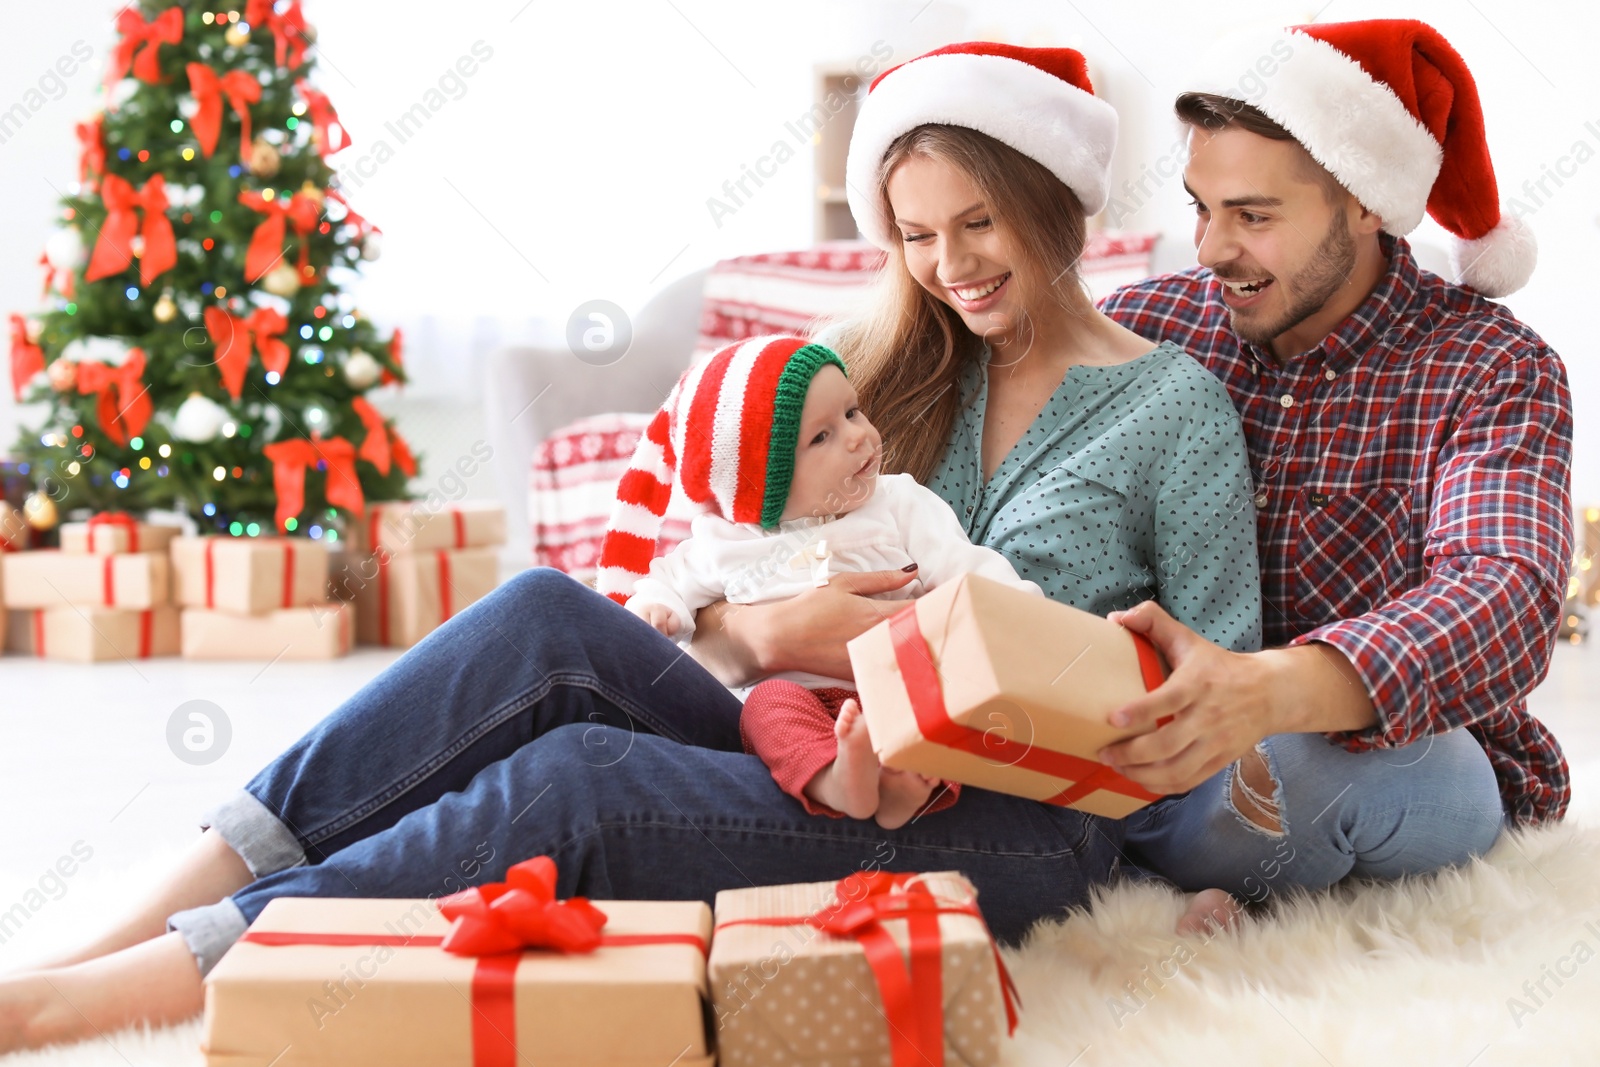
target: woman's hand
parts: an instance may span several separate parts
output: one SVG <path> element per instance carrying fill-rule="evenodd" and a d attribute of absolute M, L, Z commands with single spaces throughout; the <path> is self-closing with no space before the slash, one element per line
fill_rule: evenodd
<path fill-rule="evenodd" d="M 732 605 L 722 600 L 703 609 L 696 615 L 696 630 L 689 653 L 727 686 L 742 686 L 779 671 L 802 671 L 844 679 L 854 678 L 845 643 L 890 616 L 899 605 L 868 599 L 871 595 L 901 588 L 917 577 L 914 569 L 837 574 L 823 587 L 809 589 L 786 601 L 760 605 Z"/>

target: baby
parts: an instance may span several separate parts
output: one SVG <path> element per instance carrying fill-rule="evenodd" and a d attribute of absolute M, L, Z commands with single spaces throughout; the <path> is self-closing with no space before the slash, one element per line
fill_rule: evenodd
<path fill-rule="evenodd" d="M 879 599 L 910 599 L 969 571 L 1044 595 L 993 549 L 972 544 L 948 504 L 907 475 L 880 475 L 882 439 L 861 410 L 841 359 L 826 347 L 794 337 L 761 337 L 731 345 L 686 371 L 649 425 L 618 488 L 618 500 L 601 549 L 597 588 L 664 634 L 686 644 L 693 635 L 695 611 L 718 600 L 751 605 L 786 599 L 828 581 L 829 571 L 917 570 L 917 579 Z M 790 671 L 761 681 L 747 695 L 739 723 L 746 750 L 761 756 L 781 787 L 814 814 L 869 818 L 890 829 L 955 802 L 959 786 L 879 766 L 851 682 Z M 652 557 L 675 477 L 687 497 L 707 510 L 692 521 L 690 537 L 664 556 Z"/>

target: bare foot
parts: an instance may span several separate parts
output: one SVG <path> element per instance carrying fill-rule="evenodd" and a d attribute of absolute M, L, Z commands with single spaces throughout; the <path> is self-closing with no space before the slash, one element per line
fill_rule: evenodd
<path fill-rule="evenodd" d="M 835 725 L 837 752 L 834 762 L 816 774 L 803 790 L 810 799 L 857 819 L 870 818 L 879 808 L 879 763 L 871 745 L 870 737 L 858 702 L 852 698 L 842 702 Z"/>
<path fill-rule="evenodd" d="M 0 980 L 0 1053 L 83 1039 L 137 1023 L 160 1025 L 183 1021 L 198 1013 L 203 1005 L 203 990 L 199 970 L 180 933 L 170 933 L 80 964 Z"/>
<path fill-rule="evenodd" d="M 927 802 L 937 783 L 936 779 L 929 778 L 915 772 L 883 768 L 878 783 L 878 803 L 876 822 L 884 829 L 896 829 L 906 824 Z"/>
<path fill-rule="evenodd" d="M 1176 925 L 1176 933 L 1180 935 L 1206 934 L 1216 931 L 1235 929 L 1242 914 L 1242 906 L 1224 890 L 1213 888 L 1191 895 L 1187 909 Z"/>

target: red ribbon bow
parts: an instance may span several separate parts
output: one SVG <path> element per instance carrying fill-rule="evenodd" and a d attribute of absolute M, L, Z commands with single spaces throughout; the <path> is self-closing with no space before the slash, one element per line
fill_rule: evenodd
<path fill-rule="evenodd" d="M 127 268 L 132 258 L 132 239 L 142 232 L 144 246 L 140 261 L 141 284 L 148 287 L 156 277 L 176 265 L 177 259 L 173 227 L 166 214 L 169 204 L 162 175 L 157 173 L 136 193 L 130 183 L 117 175 L 109 174 L 104 176 L 101 192 L 107 215 L 85 274 L 86 280 L 91 281 L 119 273 Z M 142 230 L 138 214 L 139 210 L 143 212 Z"/>
<path fill-rule="evenodd" d="M 238 317 L 217 306 L 208 306 L 203 313 L 207 332 L 217 350 L 216 361 L 223 385 L 234 401 L 239 400 L 249 362 L 253 339 L 264 368 L 282 376 L 286 371 L 290 358 L 288 347 L 280 337 L 288 328 L 288 320 L 273 308 L 258 308 L 247 318 Z"/>
<path fill-rule="evenodd" d="M 297 86 L 306 102 L 309 116 L 312 123 L 319 154 L 325 157 L 350 146 L 352 142 L 347 130 L 337 114 L 328 96 L 302 80 Z M 331 132 L 331 128 L 337 126 L 337 137 Z"/>
<path fill-rule="evenodd" d="M 220 133 L 224 95 L 241 121 L 240 155 L 242 160 L 248 162 L 251 142 L 251 117 L 248 105 L 261 99 L 261 86 L 254 76 L 243 70 L 232 70 L 220 76 L 210 67 L 202 63 L 194 62 L 187 65 L 191 89 L 199 107 L 190 121 L 204 156 L 209 159 L 214 153 Z"/>
<path fill-rule="evenodd" d="M 132 70 L 134 76 L 148 83 L 157 83 L 160 79 L 159 44 L 177 45 L 181 40 L 183 29 L 183 9 L 178 6 L 170 8 L 148 22 L 129 4 L 118 13 L 115 27 L 122 38 L 115 47 L 105 81 L 106 88 Z"/>
<path fill-rule="evenodd" d="M 75 128 L 76 136 L 80 144 L 79 181 L 87 189 L 93 190 L 94 186 L 91 175 L 97 178 L 104 173 L 105 159 L 105 151 L 103 141 L 104 117 L 102 113 L 89 122 L 78 122 Z"/>
<path fill-rule="evenodd" d="M 142 348 L 130 348 L 126 360 L 118 367 L 95 361 L 78 363 L 77 387 L 80 394 L 98 393 L 97 416 L 102 429 L 110 439 L 120 446 L 126 446 L 130 438 L 141 433 L 152 415 L 153 405 L 142 379 L 146 361 Z"/>
<path fill-rule="evenodd" d="M 308 42 L 306 36 L 307 26 L 299 0 L 292 0 L 282 13 L 275 11 L 273 0 L 248 0 L 244 19 L 254 29 L 265 28 L 274 35 L 276 48 L 275 61 L 281 68 L 286 65 L 291 69 L 301 66 Z"/>
<path fill-rule="evenodd" d="M 403 367 L 402 359 L 403 345 L 402 332 L 400 328 L 396 326 L 389 346 L 391 360 L 396 367 Z M 382 368 L 379 385 L 384 385 L 404 381 L 401 377 L 389 369 L 388 365 Z"/>
<path fill-rule="evenodd" d="M 266 274 L 283 255 L 287 220 L 301 238 L 299 268 L 303 281 L 309 250 L 309 241 L 305 239 L 318 222 L 320 208 L 316 200 L 301 193 L 296 193 L 286 202 L 280 198 L 268 199 L 258 192 L 244 191 L 239 194 L 238 201 L 267 216 L 254 232 L 246 253 L 246 279 L 253 284 Z"/>
<path fill-rule="evenodd" d="M 10 317 L 10 364 L 14 398 L 20 402 L 25 386 L 34 375 L 45 367 L 42 349 L 29 340 L 26 321 L 22 314 L 12 313 Z"/>
<path fill-rule="evenodd" d="M 606 915 L 581 896 L 558 902 L 555 895 L 557 868 L 552 858 L 541 856 L 510 866 L 504 882 L 487 884 L 439 899 L 439 911 L 454 923 L 441 946 L 445 951 L 464 956 L 483 956 L 541 947 L 565 953 L 589 953 L 600 947 Z"/>
<path fill-rule="evenodd" d="M 341 204 L 346 212 L 345 218 L 341 220 L 341 224 L 347 224 L 355 227 L 363 232 L 370 231 L 382 233 L 381 229 L 354 210 L 345 197 L 336 189 L 331 188 L 326 191 L 326 196 Z"/>
<path fill-rule="evenodd" d="M 361 420 L 367 431 L 357 458 L 365 459 L 376 467 L 380 474 L 388 475 L 392 463 L 398 465 L 408 478 L 416 475 L 416 465 L 408 446 L 398 433 L 389 427 L 381 413 L 363 397 L 357 397 L 352 400 L 352 408 Z"/>
<path fill-rule="evenodd" d="M 327 476 L 325 494 L 329 504 L 342 507 L 359 517 L 364 513 L 364 497 L 354 464 L 355 448 L 346 438 L 336 437 L 291 439 L 266 445 L 262 452 L 274 463 L 274 485 L 277 501 L 275 520 L 279 529 L 287 531 L 287 519 L 298 516 L 304 506 L 304 479 L 306 467 L 324 464 Z"/>
<path fill-rule="evenodd" d="M 103 512 L 91 516 L 87 522 L 88 551 L 92 554 L 94 550 L 95 536 L 96 530 L 103 527 L 119 527 L 126 530 L 128 539 L 126 551 L 132 553 L 139 552 L 138 523 L 127 512 Z"/>

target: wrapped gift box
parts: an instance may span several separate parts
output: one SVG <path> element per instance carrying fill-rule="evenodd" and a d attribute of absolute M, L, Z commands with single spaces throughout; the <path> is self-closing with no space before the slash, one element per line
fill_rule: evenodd
<path fill-rule="evenodd" d="M 365 558 L 345 576 L 355 587 L 359 642 L 405 648 L 412 646 L 443 623 L 492 591 L 498 583 L 498 551 L 492 547 L 401 553 L 387 557 L 382 551 Z"/>
<path fill-rule="evenodd" d="M 135 552 L 167 553 L 173 539 L 181 534 L 181 529 L 175 526 L 150 524 L 136 521 L 126 514 L 106 513 L 92 517 L 89 521 L 63 523 L 60 528 L 60 546 L 62 551 L 75 554 L 106 555 Z"/>
<path fill-rule="evenodd" d="M 0 498 L 0 553 L 26 550 L 29 546 L 31 538 L 30 529 L 21 511 Z"/>
<path fill-rule="evenodd" d="M 338 658 L 349 653 L 353 640 L 355 606 L 346 603 L 337 602 L 290 608 L 281 608 L 254 615 L 242 615 L 215 609 L 188 607 L 182 610 L 182 656 L 191 659 L 255 660 L 305 660 Z"/>
<path fill-rule="evenodd" d="M 999 1062 L 1009 984 L 986 926 L 976 911 L 974 888 L 958 873 L 892 877 L 902 883 L 887 895 L 868 897 L 858 880 L 724 890 L 715 897 L 715 933 L 708 969 L 717 1024 L 718 1058 L 722 1067 L 765 1067 L 778 1063 L 816 1067 L 846 1067 L 853 1064 L 942 1063 L 985 1067 Z M 884 995 L 881 981 L 859 935 L 821 930 L 807 921 L 874 900 L 884 901 L 883 918 L 868 919 L 878 938 L 887 935 L 900 953 L 888 961 L 909 979 L 911 1007 Z M 894 893 L 907 897 L 918 883 L 930 899 L 950 910 L 908 918 L 895 918 Z M 891 1042 L 911 1042 L 898 1055 Z"/>
<path fill-rule="evenodd" d="M 109 608 L 93 606 L 63 606 L 11 612 L 15 632 L 7 643 L 14 650 L 50 659 L 84 663 L 127 660 L 177 655 L 179 646 L 179 610 L 175 605 L 165 604 L 146 609 Z"/>
<path fill-rule="evenodd" d="M 367 551 L 385 550 L 391 554 L 500 545 L 506 541 L 506 519 L 504 509 L 496 504 L 472 501 L 451 504 L 438 509 L 430 509 L 425 502 L 410 501 L 398 503 L 370 504 L 361 526 L 363 537 L 362 547 Z"/>
<path fill-rule="evenodd" d="M 171 545 L 176 599 L 179 604 L 245 614 L 324 603 L 327 599 L 327 545 L 307 538 L 242 538 L 209 536 L 176 538 Z"/>
<path fill-rule="evenodd" d="M 1109 714 L 1161 683 L 1166 671 L 1149 641 L 1104 618 L 973 575 L 964 575 L 913 602 L 846 644 L 874 749 L 884 765 L 1119 819 L 1159 798 L 1095 760 L 1101 747 L 1134 734 L 1109 725 Z"/>
<path fill-rule="evenodd" d="M 233 946 L 205 979 L 205 1051 L 209 1067 L 475 1067 L 479 1064 L 535 1064 L 561 1067 L 712 1067 L 705 1022 L 705 960 L 702 948 L 684 943 L 605 945 L 586 955 L 535 950 L 514 956 L 454 956 L 437 946 L 449 926 L 434 901 L 285 898 L 270 901 L 242 941 Z M 604 935 L 691 935 L 704 944 L 710 938 L 710 913 L 703 902 L 595 902 L 608 917 Z M 351 944 L 264 944 L 249 940 L 262 934 L 292 941 L 298 936 L 340 935 Z M 506 976 L 509 996 L 492 1005 L 495 974 Z"/>
<path fill-rule="evenodd" d="M 98 556 L 78 555 L 54 549 L 0 554 L 5 605 L 12 608 L 47 608 L 70 604 L 144 609 L 171 602 L 168 556 L 155 553 L 145 553 Z"/>

